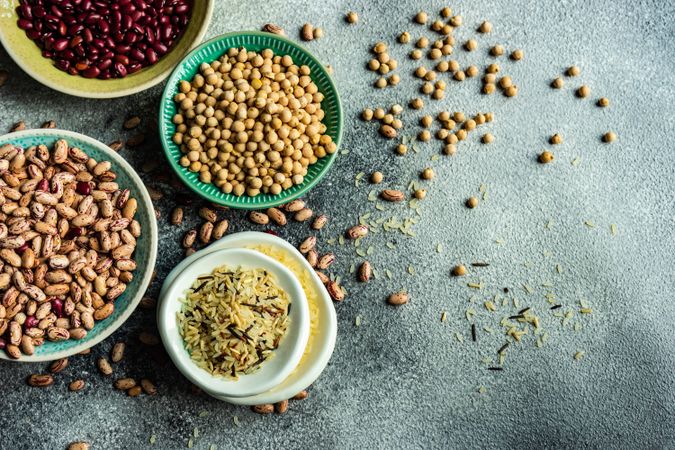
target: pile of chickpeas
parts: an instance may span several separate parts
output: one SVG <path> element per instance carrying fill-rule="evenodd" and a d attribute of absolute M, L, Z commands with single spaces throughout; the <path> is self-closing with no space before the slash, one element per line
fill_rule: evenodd
<path fill-rule="evenodd" d="M 182 80 L 174 100 L 179 108 L 173 119 L 176 129 L 173 140 L 183 153 L 179 164 L 198 174 L 203 183 L 212 183 L 227 194 L 256 196 L 262 193 L 276 195 L 283 190 L 302 183 L 310 165 L 338 149 L 326 130 L 326 125 L 322 123 L 325 114 L 320 105 L 324 97 L 310 77 L 310 67 L 295 65 L 290 56 L 275 55 L 271 49 L 264 49 L 260 53 L 232 47 L 219 59 L 210 64 L 203 63 L 191 81 Z"/>

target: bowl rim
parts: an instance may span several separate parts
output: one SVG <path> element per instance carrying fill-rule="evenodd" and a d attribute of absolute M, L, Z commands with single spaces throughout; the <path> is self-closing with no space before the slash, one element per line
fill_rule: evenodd
<path fill-rule="evenodd" d="M 157 85 L 163 81 L 173 72 L 174 68 L 170 67 L 144 83 L 137 84 L 131 87 L 116 91 L 108 92 L 84 91 L 76 89 L 72 89 L 51 81 L 40 73 L 27 68 L 23 61 L 15 52 L 13 48 L 8 42 L 5 34 L 0 30 L 0 43 L 11 58 L 26 74 L 43 85 L 60 92 L 70 95 L 83 98 L 100 99 L 106 99 L 124 97 L 143 91 Z M 194 40 L 189 47 L 192 48 L 203 39 L 206 32 L 211 21 L 214 8 L 215 0 L 205 0 L 206 11 L 205 20 L 201 23 Z"/>
<path fill-rule="evenodd" d="M 252 30 L 231 32 L 216 36 L 204 42 L 187 53 L 174 69 L 168 79 L 163 91 L 159 107 L 159 133 L 163 151 L 173 171 L 188 188 L 208 201 L 235 209 L 252 210 L 264 209 L 287 203 L 304 195 L 324 178 L 335 161 L 342 141 L 344 129 L 344 114 L 339 93 L 332 77 L 326 70 L 322 62 L 303 46 L 283 36 L 265 32 Z M 334 141 L 337 147 L 335 154 L 327 155 L 328 161 L 325 167 L 311 180 L 294 194 L 282 199 L 276 197 L 264 202 L 251 204 L 245 203 L 244 204 L 221 199 L 203 191 L 197 187 L 203 182 L 197 180 L 196 184 L 191 182 L 182 171 L 182 167 L 174 160 L 169 152 L 169 145 L 176 145 L 168 143 L 164 133 L 168 131 L 166 122 L 163 118 L 163 112 L 167 109 L 167 105 L 174 100 L 169 98 L 169 89 L 179 81 L 177 75 L 188 59 L 204 48 L 220 41 L 240 36 L 259 36 L 274 39 L 285 43 L 297 49 L 314 62 L 325 76 L 335 95 L 335 101 L 337 109 L 337 137 Z"/>
<path fill-rule="evenodd" d="M 274 403 L 291 397 L 314 383 L 325 369 L 334 351 L 337 337 L 337 316 L 334 303 L 323 286 L 322 282 L 314 270 L 294 246 L 284 239 L 267 233 L 252 231 L 244 231 L 227 235 L 220 240 L 184 259 L 167 275 L 159 295 L 160 300 L 174 278 L 179 273 L 201 254 L 205 254 L 218 248 L 239 248 L 252 245 L 268 245 L 285 250 L 293 254 L 308 273 L 319 293 L 322 307 L 326 309 L 327 317 L 321 323 L 318 336 L 310 339 L 316 339 L 310 353 L 318 352 L 314 362 L 307 367 L 305 372 L 292 374 L 278 386 L 289 384 L 280 389 L 274 388 L 270 391 L 250 397 L 231 397 L 208 394 L 219 400 L 238 405 L 252 405 L 266 403 Z M 162 327 L 159 326 L 160 335 L 164 341 Z"/>
<path fill-rule="evenodd" d="M 128 175 L 139 187 L 139 193 L 140 199 L 148 209 L 150 218 L 148 239 L 150 246 L 146 272 L 139 285 L 137 292 L 121 315 L 99 334 L 92 338 L 75 345 L 71 349 L 58 351 L 41 355 L 23 355 L 18 359 L 9 358 L 4 351 L 0 352 L 0 359 L 19 363 L 51 361 L 71 356 L 94 346 L 108 337 L 123 325 L 131 315 L 146 292 L 151 280 L 156 261 L 158 246 L 158 231 L 157 222 L 154 218 L 154 207 L 146 187 L 139 175 L 125 159 L 100 141 L 80 133 L 58 129 L 31 129 L 10 133 L 0 136 L 0 140 L 6 140 L 31 136 L 45 136 L 69 139 L 69 138 L 81 140 L 94 147 L 106 154 L 108 158 L 123 169 Z"/>
<path fill-rule="evenodd" d="M 237 397 L 246 397 L 259 394 L 274 388 L 286 379 L 297 367 L 304 353 L 309 338 L 310 318 L 308 302 L 302 285 L 293 272 L 278 261 L 260 252 L 242 247 L 218 248 L 211 252 L 202 254 L 176 276 L 161 298 L 161 304 L 157 314 L 158 327 L 160 322 L 164 346 L 174 364 L 184 376 L 207 392 L 217 395 L 223 395 Z M 187 272 L 193 270 L 197 264 L 203 264 L 205 258 L 220 258 L 221 262 L 209 262 L 207 266 L 197 269 L 200 274 L 221 266 L 237 266 L 236 258 L 241 258 L 240 254 L 247 254 L 272 268 L 272 272 L 281 280 L 281 284 L 286 284 L 283 279 L 289 280 L 290 288 L 285 290 L 292 296 L 294 306 L 292 310 L 293 317 L 289 316 L 296 324 L 294 333 L 289 329 L 285 337 L 294 339 L 285 341 L 290 345 L 287 360 L 279 360 L 276 356 L 270 362 L 280 361 L 277 371 L 260 380 L 255 380 L 250 377 L 258 377 L 259 372 L 248 375 L 243 375 L 237 380 L 231 380 L 211 374 L 194 362 L 185 348 L 184 340 L 176 323 L 176 312 L 181 310 L 180 299 L 185 289 Z M 257 387 L 243 390 L 240 381 L 249 376 L 248 382 L 258 382 Z M 189 286 L 195 281 L 190 280 Z"/>

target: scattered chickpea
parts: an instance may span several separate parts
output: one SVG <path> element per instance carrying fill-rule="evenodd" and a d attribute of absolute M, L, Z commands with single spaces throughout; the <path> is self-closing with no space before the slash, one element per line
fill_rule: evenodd
<path fill-rule="evenodd" d="M 479 72 L 478 66 L 472 65 L 468 67 L 467 68 L 465 71 L 466 76 L 472 78 L 477 76 Z"/>
<path fill-rule="evenodd" d="M 456 16 L 451 17 L 449 23 L 451 26 L 456 28 L 457 27 L 461 26 L 463 21 L 462 17 L 460 15 L 456 15 Z"/>
<path fill-rule="evenodd" d="M 515 61 L 519 61 L 523 59 L 524 55 L 524 54 L 523 50 L 519 49 L 516 49 L 511 53 L 510 58 Z"/>
<path fill-rule="evenodd" d="M 425 128 L 429 128 L 432 124 L 433 120 L 431 116 L 429 115 L 424 115 L 420 120 L 420 124 Z"/>
<path fill-rule="evenodd" d="M 436 89 L 432 94 L 432 99 L 436 100 L 440 100 L 444 98 L 445 96 L 445 91 L 442 89 Z"/>
<path fill-rule="evenodd" d="M 473 196 L 471 197 L 470 197 L 466 200 L 465 204 L 468 208 L 473 209 L 477 207 L 479 202 L 477 198 Z"/>
<path fill-rule="evenodd" d="M 504 47 L 498 44 L 491 48 L 489 52 L 490 54 L 491 55 L 496 57 L 501 56 L 504 54 Z"/>
<path fill-rule="evenodd" d="M 456 152 L 456 145 L 454 144 L 447 144 L 444 146 L 443 153 L 450 156 L 451 156 L 455 154 Z"/>
<path fill-rule="evenodd" d="M 452 77 L 457 81 L 464 81 L 466 77 L 466 75 L 464 71 L 458 70 L 460 71 L 455 72 L 454 76 Z"/>
<path fill-rule="evenodd" d="M 363 120 L 367 121 L 371 121 L 373 118 L 373 111 L 374 110 L 367 108 L 363 110 L 361 116 Z"/>
<path fill-rule="evenodd" d="M 428 47 L 429 43 L 429 42 L 428 38 L 424 37 L 420 37 L 416 42 L 416 47 L 420 49 Z"/>
<path fill-rule="evenodd" d="M 375 85 L 375 87 L 380 89 L 386 87 L 388 83 L 386 79 L 383 77 L 381 77 L 377 79 L 374 85 Z"/>
<path fill-rule="evenodd" d="M 372 58 L 368 63 L 368 69 L 372 71 L 376 71 L 379 70 L 381 64 L 380 63 L 378 59 Z"/>
<path fill-rule="evenodd" d="M 406 31 L 405 31 L 401 33 L 398 38 L 399 43 L 405 44 L 410 42 L 410 33 Z"/>
<path fill-rule="evenodd" d="M 457 72 L 460 68 L 459 62 L 455 60 L 451 60 L 448 62 L 449 66 L 449 71 L 452 72 Z"/>
<path fill-rule="evenodd" d="M 474 119 L 467 119 L 463 124 L 463 129 L 468 130 L 466 131 L 471 131 L 475 129 L 477 125 Z"/>
<path fill-rule="evenodd" d="M 400 82 L 400 76 L 397 74 L 393 74 L 388 77 L 388 83 L 393 86 L 395 86 L 399 84 Z"/>
<path fill-rule="evenodd" d="M 436 48 L 434 48 L 430 50 L 428 55 L 431 60 L 437 60 L 441 58 L 442 57 L 442 53 L 440 49 Z"/>
<path fill-rule="evenodd" d="M 403 144 L 399 144 L 396 150 L 399 155 L 404 155 L 406 154 L 408 150 L 407 146 Z"/>
<path fill-rule="evenodd" d="M 518 90 L 517 86 L 513 85 L 511 86 L 510 86 L 504 90 L 504 95 L 507 97 L 513 97 L 517 96 L 518 92 Z"/>
<path fill-rule="evenodd" d="M 499 87 L 503 89 L 509 88 L 513 85 L 512 80 L 510 76 L 504 76 L 502 77 L 501 77 L 498 83 Z"/>
<path fill-rule="evenodd" d="M 574 77 L 579 75 L 581 72 L 580 68 L 576 66 L 571 66 L 566 70 L 565 74 L 570 77 Z"/>
<path fill-rule="evenodd" d="M 492 122 L 493 120 L 493 114 L 492 112 L 488 112 L 484 114 L 486 123 Z"/>
<path fill-rule="evenodd" d="M 377 54 L 385 53 L 387 49 L 387 45 L 383 42 L 379 42 L 374 45 L 373 50 L 374 53 Z"/>
<path fill-rule="evenodd" d="M 445 140 L 445 143 L 454 145 L 458 143 L 459 141 L 459 140 L 456 133 L 451 133 L 453 134 L 449 134 Z"/>
<path fill-rule="evenodd" d="M 384 119 L 385 113 L 384 109 L 380 108 L 376 108 L 373 113 L 373 117 L 378 120 Z"/>
<path fill-rule="evenodd" d="M 315 27 L 313 31 L 313 37 L 315 40 L 318 39 L 322 38 L 324 36 L 324 32 L 322 28 L 318 27 Z"/>
<path fill-rule="evenodd" d="M 486 69 L 486 73 L 491 74 L 495 74 L 499 72 L 500 70 L 500 68 L 498 64 L 492 63 Z"/>
<path fill-rule="evenodd" d="M 416 23 L 421 24 L 426 24 L 428 17 L 427 13 L 423 11 L 421 11 L 417 13 L 414 19 Z"/>
<path fill-rule="evenodd" d="M 550 163 L 554 160 L 554 156 L 552 152 L 548 151 L 543 151 L 538 157 L 538 161 L 542 164 L 546 164 Z"/>
<path fill-rule="evenodd" d="M 419 78 L 423 78 L 426 75 L 427 71 L 426 67 L 422 66 L 420 66 L 415 70 L 414 75 Z"/>
<path fill-rule="evenodd" d="M 440 32 L 444 25 L 442 21 L 440 20 L 435 20 L 430 27 L 433 31 Z"/>
<path fill-rule="evenodd" d="M 447 137 L 449 133 L 449 131 L 448 130 L 444 128 L 440 128 L 436 133 L 435 135 L 438 140 L 445 140 Z"/>
<path fill-rule="evenodd" d="M 426 196 L 427 192 L 426 189 L 416 189 L 414 193 L 414 197 L 419 200 L 423 200 Z"/>
<path fill-rule="evenodd" d="M 563 141 L 562 137 L 560 134 L 556 133 L 557 134 L 552 135 L 549 139 L 550 144 L 555 145 L 561 144 Z"/>
<path fill-rule="evenodd" d="M 489 133 L 487 133 L 483 135 L 481 141 L 484 144 L 489 144 L 495 141 L 493 140 L 495 139 L 493 135 Z"/>
<path fill-rule="evenodd" d="M 412 100 L 411 99 L 410 106 L 413 110 L 414 109 L 418 110 L 423 108 L 424 107 L 424 103 L 422 99 L 420 98 L 416 98 Z"/>
<path fill-rule="evenodd" d="M 460 264 L 453 267 L 452 271 L 452 275 L 457 277 L 461 276 L 465 276 L 467 274 L 467 270 L 465 266 Z"/>
<path fill-rule="evenodd" d="M 602 138 L 602 141 L 606 143 L 610 143 L 616 140 L 617 138 L 616 134 L 614 132 L 610 131 L 604 134 Z"/>
<path fill-rule="evenodd" d="M 397 130 L 402 128 L 403 127 L 403 123 L 400 119 L 396 118 L 397 119 L 394 119 L 391 125 L 393 128 L 397 129 Z"/>
<path fill-rule="evenodd" d="M 349 24 L 355 24 L 357 23 L 359 18 L 357 13 L 353 11 L 351 11 L 346 14 L 345 19 Z"/>
<path fill-rule="evenodd" d="M 609 106 L 609 99 L 605 97 L 601 97 L 597 102 L 597 105 L 600 107 L 605 107 Z"/>
<path fill-rule="evenodd" d="M 464 113 L 458 111 L 453 113 L 453 120 L 456 122 L 461 122 L 465 121 L 465 117 Z"/>
<path fill-rule="evenodd" d="M 393 122 L 394 118 L 393 114 L 385 114 L 385 115 L 382 120 L 382 122 L 388 125 L 391 125 Z"/>
<path fill-rule="evenodd" d="M 478 31 L 481 33 L 489 33 L 492 31 L 492 27 L 493 28 L 491 23 L 487 21 L 483 21 L 478 28 Z"/>
<path fill-rule="evenodd" d="M 590 95 L 590 88 L 584 84 L 577 89 L 576 94 L 579 98 L 584 98 Z"/>
<path fill-rule="evenodd" d="M 417 137 L 418 139 L 419 140 L 423 142 L 427 142 L 431 139 L 431 135 L 429 131 L 430 130 L 423 130 L 419 132 Z"/>
<path fill-rule="evenodd" d="M 396 115 L 398 115 L 402 113 L 403 112 L 403 108 L 402 106 L 398 104 L 395 104 L 391 106 L 390 110 L 391 114 Z"/>
<path fill-rule="evenodd" d="M 421 50 L 417 49 L 413 49 L 410 53 L 409 55 L 411 59 L 416 60 L 418 60 L 422 58 L 422 54 Z"/>
<path fill-rule="evenodd" d="M 449 68 L 449 64 L 448 61 L 441 61 L 436 64 L 435 69 L 439 72 L 443 73 L 447 72 Z"/>
<path fill-rule="evenodd" d="M 478 48 L 478 44 L 476 40 L 472 39 L 468 39 L 464 45 L 465 50 L 470 52 L 475 50 Z"/>
<path fill-rule="evenodd" d="M 492 73 L 487 73 L 483 76 L 482 81 L 487 84 L 489 83 L 492 84 L 495 84 L 497 80 L 496 74 Z"/>
<path fill-rule="evenodd" d="M 422 172 L 421 174 L 421 178 L 425 180 L 431 180 L 434 176 L 434 174 L 433 169 L 429 168 L 425 168 Z"/>
<path fill-rule="evenodd" d="M 484 94 L 489 95 L 495 92 L 496 86 L 495 88 L 495 84 L 489 83 L 487 83 L 483 85 L 482 91 Z"/>
<path fill-rule="evenodd" d="M 478 113 L 474 118 L 475 121 L 477 125 L 481 125 L 485 123 L 486 121 L 485 115 L 481 113 Z"/>
<path fill-rule="evenodd" d="M 372 173 L 370 179 L 372 184 L 380 184 L 383 180 L 383 175 L 381 172 L 377 171 L 376 171 Z"/>
<path fill-rule="evenodd" d="M 552 87 L 555 89 L 562 89 L 564 86 L 564 81 L 560 76 L 552 81 L 551 86 Z"/>
<path fill-rule="evenodd" d="M 453 32 L 453 27 L 449 24 L 445 24 L 439 31 L 444 35 L 448 35 Z"/>
<path fill-rule="evenodd" d="M 441 111 L 443 112 L 439 112 L 437 116 L 437 120 L 444 122 L 450 119 L 450 115 L 449 112 L 445 111 Z"/>
<path fill-rule="evenodd" d="M 446 18 L 447 18 L 451 17 L 452 13 L 452 12 L 451 8 L 446 6 L 447 7 L 442 8 L 440 12 L 441 17 Z"/>
<path fill-rule="evenodd" d="M 431 70 L 427 72 L 424 77 L 425 80 L 430 81 L 434 80 L 436 77 L 436 72 Z"/>
<path fill-rule="evenodd" d="M 437 89 L 439 89 L 444 90 L 446 87 L 446 82 L 443 80 L 439 80 L 434 83 L 434 87 Z"/>

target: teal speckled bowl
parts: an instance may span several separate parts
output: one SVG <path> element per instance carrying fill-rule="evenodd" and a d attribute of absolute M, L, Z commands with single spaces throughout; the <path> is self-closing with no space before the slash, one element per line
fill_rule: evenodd
<path fill-rule="evenodd" d="M 79 147 L 91 157 L 99 161 L 108 160 L 112 162 L 112 169 L 117 175 L 116 181 L 121 187 L 130 189 L 132 197 L 137 198 L 138 208 L 135 218 L 141 223 L 142 233 L 138 239 L 134 257 L 138 267 L 134 274 L 134 278 L 125 291 L 115 302 L 115 311 L 106 319 L 96 323 L 94 328 L 88 332 L 84 339 L 55 342 L 46 341 L 42 346 L 36 347 L 34 356 L 23 355 L 18 361 L 8 358 L 4 351 L 0 351 L 0 359 L 24 362 L 48 361 L 70 356 L 96 345 L 120 327 L 133 312 L 149 285 L 156 260 L 158 241 L 157 225 L 150 197 L 141 179 L 130 165 L 120 156 L 103 143 L 81 134 L 69 131 L 53 129 L 37 129 L 11 133 L 0 137 L 0 145 L 11 144 L 26 148 L 35 145 L 44 144 L 50 147 L 59 139 L 65 139 L 72 146 Z"/>
<path fill-rule="evenodd" d="M 173 100 L 181 80 L 190 80 L 198 71 L 200 63 L 215 61 L 230 48 L 243 47 L 256 52 L 270 47 L 276 55 L 290 55 L 296 64 L 309 66 L 312 79 L 324 96 L 321 108 L 326 112 L 323 122 L 327 127 L 327 131 L 339 149 L 343 130 L 343 116 L 338 92 L 332 80 L 321 63 L 305 49 L 290 40 L 270 33 L 252 31 L 230 33 L 216 37 L 204 43 L 188 54 L 169 77 L 161 100 L 159 124 L 161 142 L 171 166 L 178 176 L 188 187 L 201 196 L 214 203 L 240 209 L 262 209 L 280 205 L 303 195 L 321 180 L 335 160 L 338 152 L 320 159 L 314 164 L 310 166 L 302 184 L 293 186 L 277 195 L 263 194 L 253 197 L 245 195 L 239 196 L 224 193 L 214 185 L 201 182 L 196 174 L 179 165 L 179 160 L 182 155 L 180 149 L 172 140 L 175 129 L 172 119 L 178 108 Z"/>

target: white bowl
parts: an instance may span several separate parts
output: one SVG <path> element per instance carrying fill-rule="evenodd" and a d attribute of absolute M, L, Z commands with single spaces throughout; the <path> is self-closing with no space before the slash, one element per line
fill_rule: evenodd
<path fill-rule="evenodd" d="M 308 274 L 309 289 L 312 289 L 316 300 L 314 304 L 310 303 L 310 334 L 306 351 L 295 370 L 277 386 L 261 394 L 244 397 L 237 397 L 208 392 L 209 395 L 232 404 L 251 405 L 273 403 L 290 398 L 315 382 L 325 368 L 333 352 L 337 333 L 337 320 L 334 306 L 321 281 L 304 257 L 287 241 L 266 233 L 256 232 L 240 232 L 225 237 L 185 259 L 174 268 L 166 278 L 160 294 L 160 299 L 163 299 L 178 275 L 195 261 L 205 255 L 224 248 L 250 248 L 258 246 L 267 246 L 288 256 Z M 166 339 L 162 321 L 158 320 L 160 334 L 166 346 Z M 164 306 L 164 300 L 161 300 L 158 316 Z"/>
<path fill-rule="evenodd" d="M 178 275 L 167 291 L 163 295 L 158 318 L 168 353 L 182 373 L 205 391 L 217 395 L 226 395 L 236 397 L 246 397 L 264 392 L 278 385 L 296 368 L 304 352 L 309 335 L 309 311 L 305 294 L 300 283 L 291 271 L 275 260 L 259 252 L 241 248 L 231 248 L 218 250 L 201 256 Z M 240 267 L 244 269 L 263 269 L 273 274 L 280 287 L 287 293 L 291 301 L 288 329 L 271 357 L 262 363 L 258 370 L 250 374 L 240 375 L 237 380 L 214 376 L 194 363 L 184 345 L 183 339 L 180 335 L 176 316 L 182 307 L 181 299 L 199 276 L 209 274 L 215 269 L 224 265 L 233 268 Z"/>

